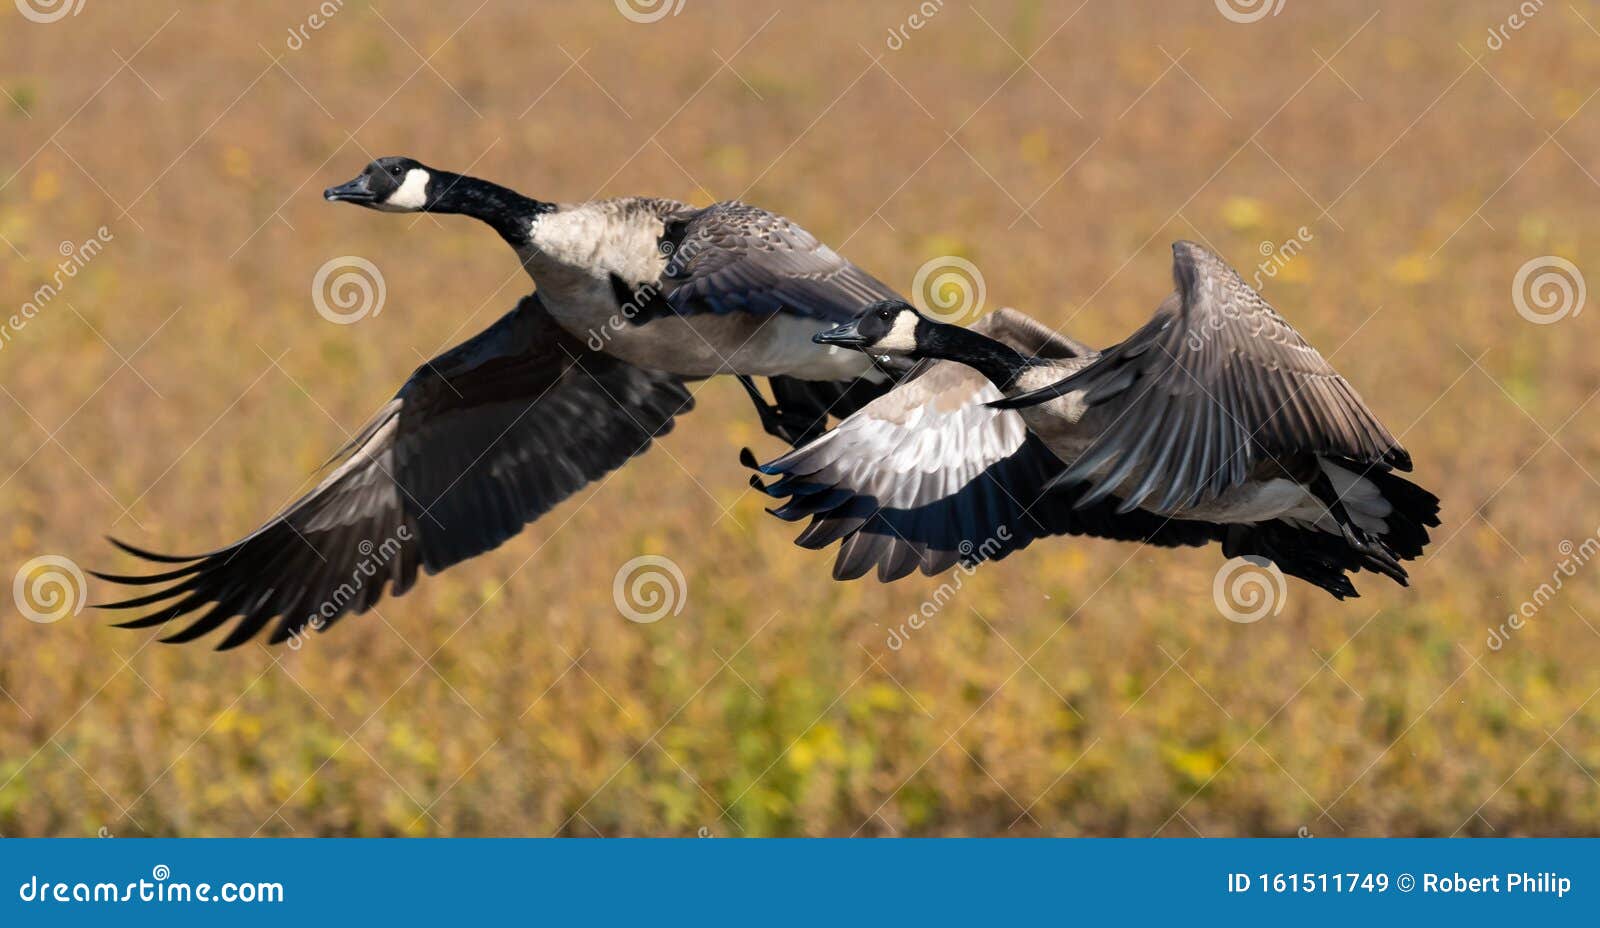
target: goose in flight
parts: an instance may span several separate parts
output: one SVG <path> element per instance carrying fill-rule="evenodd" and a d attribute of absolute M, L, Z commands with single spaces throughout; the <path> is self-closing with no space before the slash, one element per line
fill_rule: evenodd
<path fill-rule="evenodd" d="M 1365 569 L 1408 583 L 1403 561 L 1419 557 L 1438 514 L 1438 498 L 1394 473 L 1411 469 L 1410 457 L 1343 377 L 1219 257 L 1193 242 L 1174 245 L 1175 291 L 1143 328 L 1101 353 L 1052 333 L 1020 313 L 1003 310 L 966 329 L 929 319 L 901 301 L 875 302 L 855 320 L 816 336 L 822 342 L 918 362 L 903 382 L 817 439 L 760 468 L 778 480 L 763 489 L 786 502 L 774 511 L 781 519 L 812 521 L 796 542 L 814 548 L 841 541 L 834 576 L 854 578 L 876 567 L 880 580 L 892 580 L 919 568 L 930 575 L 959 561 L 1000 558 L 1043 535 L 1082 534 L 1170 546 L 1220 542 L 1225 556 L 1258 556 L 1342 599 L 1358 594 L 1347 573 Z"/>
<path fill-rule="evenodd" d="M 892 383 L 894 366 L 876 366 L 858 352 L 814 343 L 811 336 L 851 317 L 860 304 L 895 293 L 784 218 L 735 201 L 698 209 L 671 200 L 628 198 L 567 205 L 539 202 L 487 181 L 433 169 L 407 158 L 383 158 L 324 196 L 384 211 L 458 213 L 481 219 L 512 245 L 539 289 L 488 330 L 421 367 L 343 451 L 339 465 L 305 497 L 235 544 L 204 554 L 176 557 L 113 541 L 135 556 L 167 566 L 150 575 L 96 574 L 112 582 L 161 588 L 108 606 L 152 611 L 123 625 L 146 627 L 190 617 L 167 641 L 189 641 L 240 617 L 218 647 L 235 648 L 270 626 L 269 642 L 280 642 L 309 625 L 321 630 L 349 612 L 363 613 L 388 590 L 398 596 L 413 586 L 419 567 L 430 574 L 494 548 L 565 498 L 643 451 L 693 404 L 683 382 L 722 373 L 738 373 L 769 432 L 794 445 L 822 431 L 828 415 L 846 415 Z M 777 403 L 767 403 L 750 378 L 768 377 Z"/>
<path fill-rule="evenodd" d="M 135 556 L 167 566 L 150 575 L 93 574 L 114 583 L 160 588 L 102 608 L 151 610 L 121 626 L 139 628 L 190 619 L 163 641 L 178 643 L 198 638 L 239 617 L 217 649 L 236 648 L 270 626 L 268 642 L 279 643 L 308 626 L 322 630 L 349 612 L 363 613 L 388 591 L 397 596 L 411 589 L 420 569 L 431 574 L 496 547 L 561 501 L 641 453 L 694 403 L 678 376 L 634 366 L 584 344 L 558 325 L 536 295 L 531 295 L 483 332 L 421 366 L 336 457 L 338 463 L 317 486 L 265 524 L 231 545 L 204 554 L 173 556 L 112 542 Z"/>
<path fill-rule="evenodd" d="M 369 164 L 355 179 L 324 191 L 325 198 L 383 211 L 464 214 L 488 224 L 513 248 L 556 324 L 592 348 L 644 369 L 695 378 L 734 373 L 754 402 L 765 430 L 793 445 L 821 433 L 829 412 L 841 417 L 887 389 L 895 375 L 860 353 L 813 342 L 813 335 L 851 319 L 864 303 L 898 296 L 892 289 L 845 259 L 789 219 L 735 200 L 698 208 L 668 198 L 628 197 L 577 203 L 545 203 L 482 179 L 433 168 L 407 157 L 383 157 Z M 768 404 L 751 380 L 767 377 L 777 402 Z"/>

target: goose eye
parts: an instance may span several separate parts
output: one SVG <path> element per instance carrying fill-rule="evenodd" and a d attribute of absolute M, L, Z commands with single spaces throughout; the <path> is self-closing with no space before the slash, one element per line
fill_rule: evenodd
<path fill-rule="evenodd" d="M 400 176 L 402 172 L 400 166 L 396 165 L 389 168 L 389 172 L 392 176 L 396 177 Z"/>

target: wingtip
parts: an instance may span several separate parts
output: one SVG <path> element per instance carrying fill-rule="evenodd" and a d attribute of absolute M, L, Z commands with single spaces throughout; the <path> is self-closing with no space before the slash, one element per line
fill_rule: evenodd
<path fill-rule="evenodd" d="M 1201 271 L 1200 266 L 1208 261 L 1219 260 L 1210 250 L 1201 245 L 1189 240 L 1180 240 L 1172 244 L 1172 273 L 1174 284 L 1186 301 Z"/>
<path fill-rule="evenodd" d="M 1062 396 L 1075 389 L 1077 374 L 1068 374 L 1053 383 L 1031 390 L 988 402 L 984 404 L 987 408 L 998 410 L 1016 410 L 1041 404 Z"/>
<path fill-rule="evenodd" d="M 987 402 L 983 404 L 986 408 L 1002 411 L 1013 411 L 1018 410 L 1041 403 L 1053 398 L 1054 394 L 1050 393 L 1051 385 L 1039 389 Z"/>
<path fill-rule="evenodd" d="M 1175 261 L 1189 262 L 1219 258 L 1217 254 L 1205 245 L 1191 240 L 1181 239 L 1172 243 L 1171 248 Z"/>
<path fill-rule="evenodd" d="M 151 613 L 121 622 L 111 623 L 111 627 L 127 629 L 142 629 L 164 624 L 176 616 L 168 610 L 158 610 L 157 612 Z"/>
<path fill-rule="evenodd" d="M 113 602 L 94 603 L 94 608 L 102 610 L 121 610 L 141 607 L 158 603 L 174 598 L 187 592 L 186 585 L 178 585 L 127 599 Z"/>
<path fill-rule="evenodd" d="M 1302 577 L 1331 596 L 1337 601 L 1342 602 L 1348 599 L 1361 598 L 1359 593 L 1347 575 L 1341 573 L 1335 577 L 1317 579 Z"/>
<path fill-rule="evenodd" d="M 125 552 L 144 559 L 162 563 L 186 563 L 201 559 L 202 555 L 174 555 L 162 554 L 143 549 L 118 539 L 113 536 L 108 535 L 104 537 L 109 543 Z"/>
<path fill-rule="evenodd" d="M 179 579 L 189 576 L 199 569 L 199 565 L 192 565 L 163 573 L 143 575 L 125 574 L 115 574 L 92 569 L 86 569 L 86 573 L 103 581 L 125 585 L 152 585 Z"/>

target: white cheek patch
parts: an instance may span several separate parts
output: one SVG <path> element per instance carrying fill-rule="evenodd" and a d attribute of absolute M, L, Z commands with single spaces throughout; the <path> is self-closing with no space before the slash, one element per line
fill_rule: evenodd
<path fill-rule="evenodd" d="M 915 333 L 917 317 L 910 312 L 902 312 L 897 315 L 891 329 L 871 348 L 879 350 L 907 353 L 913 352 L 917 347 Z"/>
<path fill-rule="evenodd" d="M 400 187 L 381 204 L 382 208 L 394 211 L 413 211 L 422 209 L 426 204 L 426 192 L 430 174 L 425 170 L 417 168 L 408 171 Z"/>

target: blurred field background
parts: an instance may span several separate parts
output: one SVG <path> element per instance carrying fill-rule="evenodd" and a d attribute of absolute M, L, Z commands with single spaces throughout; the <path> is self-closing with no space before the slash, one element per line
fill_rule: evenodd
<path fill-rule="evenodd" d="M 961 255 L 982 270 L 989 307 L 1012 304 L 1099 346 L 1131 332 L 1169 290 L 1169 242 L 1200 238 L 1251 275 L 1265 244 L 1312 238 L 1264 292 L 1351 379 L 1415 455 L 1418 479 L 1445 499 L 1444 523 L 1408 590 L 1360 574 L 1361 599 L 1341 604 L 1292 580 L 1281 613 L 1251 625 L 1226 621 L 1212 600 L 1219 551 L 1158 552 L 1091 540 L 1052 540 L 984 569 L 897 651 L 886 640 L 947 578 L 832 583 L 830 555 L 801 551 L 746 484 L 737 449 L 775 454 L 735 383 L 700 385 L 697 407 L 660 446 L 503 546 L 294 649 L 168 647 L 89 610 L 54 624 L 33 624 L 0 597 L 0 833 L 11 835 L 1507 835 L 1600 833 L 1600 575 L 1586 564 L 1496 651 L 1487 639 L 1600 525 L 1595 308 L 1536 326 L 1515 311 L 1512 281 L 1527 260 L 1560 255 L 1599 283 L 1600 4 L 1547 3 L 1517 29 L 1510 0 L 1324 3 L 1290 0 L 1255 23 L 1230 22 L 1213 2 L 944 3 L 914 29 L 915 3 L 743 3 L 691 0 L 655 23 L 630 22 L 613 3 L 347 2 L 313 30 L 314 4 L 88 3 L 49 24 L 0 11 L 0 277 L 8 316 L 54 274 L 63 243 L 113 237 L 42 312 L 0 346 L 0 559 L 4 579 L 41 554 L 113 571 L 131 566 L 101 536 L 182 552 L 222 545 L 274 513 L 422 359 L 486 326 L 531 286 L 494 234 L 462 217 L 386 217 L 320 200 L 373 156 L 402 153 L 558 201 L 649 192 L 701 203 L 738 196 L 787 214 L 902 291 L 929 258 Z M 684 610 L 652 626 L 625 621 L 612 600 L 617 568 L 642 553 L 668 556 L 686 576 Z M 312 310 L 312 275 L 341 254 L 373 260 L 388 286 L 382 313 L 339 327 Z"/>

